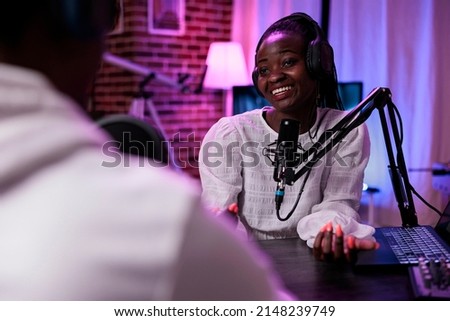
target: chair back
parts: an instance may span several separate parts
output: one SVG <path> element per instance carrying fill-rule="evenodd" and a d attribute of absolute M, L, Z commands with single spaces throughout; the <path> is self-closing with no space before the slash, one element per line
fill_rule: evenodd
<path fill-rule="evenodd" d="M 160 131 L 148 123 L 144 121 L 125 114 L 115 114 L 106 116 L 98 120 L 97 124 L 108 133 L 115 142 L 122 153 L 130 154 L 148 158 L 158 163 L 169 164 L 169 142 L 166 141 Z"/>

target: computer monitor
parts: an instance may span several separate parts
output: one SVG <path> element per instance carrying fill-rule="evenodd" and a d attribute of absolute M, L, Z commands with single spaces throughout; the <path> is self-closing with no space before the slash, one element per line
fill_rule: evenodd
<path fill-rule="evenodd" d="M 254 109 L 258 109 L 270 105 L 267 100 L 257 93 L 256 89 L 252 84 L 247 86 L 235 86 L 232 88 L 233 100 L 233 115 L 240 114 Z"/>
<path fill-rule="evenodd" d="M 233 115 L 238 114 L 255 109 L 261 108 L 270 104 L 267 100 L 259 95 L 253 85 L 247 86 L 236 86 L 232 88 L 233 96 Z M 342 82 L 338 83 L 338 88 L 343 104 L 345 110 L 349 110 L 355 107 L 362 100 L 363 90 L 363 83 L 355 81 L 356 82 Z"/>
<path fill-rule="evenodd" d="M 348 110 L 352 109 L 358 105 L 362 101 L 363 97 L 363 83 L 356 81 L 354 82 L 338 82 L 338 90 L 343 104 L 344 110 Z"/>

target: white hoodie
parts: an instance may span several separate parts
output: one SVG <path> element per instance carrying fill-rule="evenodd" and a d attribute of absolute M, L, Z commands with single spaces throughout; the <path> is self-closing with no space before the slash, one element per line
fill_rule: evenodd
<path fill-rule="evenodd" d="M 109 139 L 89 121 L 74 102 L 56 91 L 44 76 L 31 70 L 0 64 L 0 300 L 7 300 L 269 300 L 278 298 L 276 280 L 269 274 L 266 260 L 254 254 L 253 249 L 234 237 L 228 227 L 217 223 L 201 213 L 198 186 L 187 178 L 146 163 L 145 166 L 110 166 L 112 160 L 102 152 L 103 143 Z"/>

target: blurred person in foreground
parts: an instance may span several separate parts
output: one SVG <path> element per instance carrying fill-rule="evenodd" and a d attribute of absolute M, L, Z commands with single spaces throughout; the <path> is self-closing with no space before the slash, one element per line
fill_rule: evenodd
<path fill-rule="evenodd" d="M 200 189 L 190 180 L 171 171 L 136 161 L 130 166 L 104 166 L 108 160 L 102 152 L 102 146 L 109 138 L 89 120 L 82 108 L 86 103 L 86 94 L 100 63 L 107 34 L 114 24 L 118 8 L 115 0 L 16 0 L 2 2 L 0 10 L 0 142 L 2 153 L 0 179 L 1 192 L 0 211 L 0 300 L 274 300 L 291 298 L 279 285 L 279 279 L 271 273 L 268 262 L 246 243 L 239 240 L 228 226 L 205 215 L 200 203 Z"/>

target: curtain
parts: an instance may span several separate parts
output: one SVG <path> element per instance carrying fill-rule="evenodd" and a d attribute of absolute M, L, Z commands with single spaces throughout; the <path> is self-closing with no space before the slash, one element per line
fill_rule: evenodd
<path fill-rule="evenodd" d="M 334 49 L 339 81 L 362 81 L 364 85 L 364 96 L 377 86 L 387 87 L 391 90 L 393 101 L 400 111 L 403 127 L 403 151 L 411 183 L 418 193 L 438 209 L 442 211 L 449 199 L 447 195 L 433 188 L 433 174 L 429 171 L 417 171 L 417 169 L 430 169 L 435 162 L 447 163 L 450 159 L 450 143 L 445 142 L 449 138 L 450 102 L 450 26 L 450 1 L 444 0 L 330 0 L 329 40 Z M 233 11 L 233 40 L 242 42 L 246 54 L 249 71 L 253 68 L 254 50 L 261 33 L 275 20 L 294 11 L 304 11 L 320 22 L 321 1 L 280 1 L 235 0 Z M 394 225 L 401 224 L 398 208 L 391 185 L 385 146 L 378 111 L 374 111 L 367 121 L 371 138 L 371 159 L 365 173 L 365 182 L 371 186 L 379 188 L 380 192 L 372 196 L 375 206 L 375 226 Z M 438 219 L 438 215 L 423 204 L 418 198 L 413 197 L 420 225 L 434 225 Z"/>

